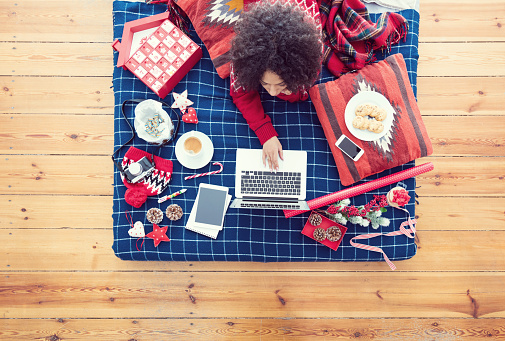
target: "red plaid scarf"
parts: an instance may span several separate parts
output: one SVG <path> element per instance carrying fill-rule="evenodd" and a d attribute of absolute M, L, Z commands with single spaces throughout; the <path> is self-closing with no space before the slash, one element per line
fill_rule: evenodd
<path fill-rule="evenodd" d="M 405 18 L 396 13 L 389 12 L 383 13 L 375 25 L 370 19 L 367 9 L 360 0 L 321 0 L 320 11 L 321 21 L 323 28 L 323 37 L 325 45 L 324 62 L 330 71 L 337 77 L 346 72 L 360 69 L 375 60 L 373 56 L 374 49 L 383 48 L 390 48 L 391 44 L 396 44 L 401 38 L 405 38 L 408 31 L 408 23 Z"/>

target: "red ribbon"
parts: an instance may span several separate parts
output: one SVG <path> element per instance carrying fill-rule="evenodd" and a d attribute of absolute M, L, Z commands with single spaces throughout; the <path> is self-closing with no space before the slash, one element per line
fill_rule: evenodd
<path fill-rule="evenodd" d="M 386 234 L 380 233 L 365 234 L 354 237 L 350 240 L 350 244 L 354 247 L 370 251 L 379 252 L 383 254 L 385 260 L 392 270 L 396 270 L 396 267 L 389 259 L 386 254 L 381 248 L 374 246 L 362 244 L 354 242 L 354 240 L 364 239 L 368 239 L 373 238 L 379 236 L 394 236 L 403 234 L 411 239 L 415 237 L 416 230 L 414 225 L 418 222 L 414 219 L 410 219 L 410 214 L 408 220 L 403 222 L 400 226 L 398 231 L 394 231 Z M 409 229 L 405 229 L 406 224 L 411 227 Z M 406 209 L 399 208 L 403 210 L 408 212 Z"/>

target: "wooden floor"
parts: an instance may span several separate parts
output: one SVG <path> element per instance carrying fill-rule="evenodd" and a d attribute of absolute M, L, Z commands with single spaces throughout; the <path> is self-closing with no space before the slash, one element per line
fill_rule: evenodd
<path fill-rule="evenodd" d="M 418 86 L 418 101 L 434 147 L 434 154 L 418 163 L 433 162 L 436 170 L 418 177 L 420 204 L 418 208 L 418 254 L 410 260 L 396 263 L 398 270 L 392 273 L 385 263 L 231 263 L 124 262 L 115 257 L 112 250 L 112 165 L 109 155 L 113 148 L 112 33 L 112 0 L 0 0 L 0 340 L 314 340 L 335 338 L 369 340 L 464 340 L 505 338 L 505 0 L 421 0 L 420 54 Z"/>

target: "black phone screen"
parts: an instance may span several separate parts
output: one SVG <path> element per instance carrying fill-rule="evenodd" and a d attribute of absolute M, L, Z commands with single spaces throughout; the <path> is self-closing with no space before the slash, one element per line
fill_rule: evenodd
<path fill-rule="evenodd" d="M 344 137 L 342 141 L 338 144 L 338 147 L 342 150 L 352 159 L 354 159 L 358 154 L 361 150 L 362 149 L 358 146 L 348 138 Z"/>

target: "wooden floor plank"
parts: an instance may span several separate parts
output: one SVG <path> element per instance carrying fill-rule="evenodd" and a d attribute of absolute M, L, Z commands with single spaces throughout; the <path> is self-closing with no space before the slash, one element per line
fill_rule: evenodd
<path fill-rule="evenodd" d="M 113 148 L 113 135 L 114 119 L 112 115 L 87 115 L 43 114 L 37 115 L 25 114 L 0 114 L 0 125 L 2 129 L 0 143 L 0 154 L 92 154 L 111 155 Z"/>
<path fill-rule="evenodd" d="M 112 225 L 112 196 L 96 196 L 32 195 L 0 195 L 0 229 L 64 229 L 68 228 L 77 229 L 110 229 Z M 440 229 L 452 231 L 474 231 L 478 230 L 493 231 L 505 231 L 505 216 L 502 209 L 505 205 L 505 198 L 461 197 L 423 197 L 419 197 L 420 205 L 416 205 L 416 213 L 421 229 L 427 231 L 436 231 Z M 50 214 L 57 211 L 65 212 L 65 214 Z M 86 214 L 82 215 L 84 209 Z M 472 207 L 471 211 L 467 207 Z"/>
<path fill-rule="evenodd" d="M 460 340 L 501 339 L 505 337 L 505 321 L 501 319 L 374 319 L 321 319 L 317 318 L 289 319 L 237 319 L 233 318 L 213 319 L 199 319 L 193 318 L 179 319 L 59 319 L 14 319 L 0 320 L 4 327 L 0 332 L 0 341 L 21 340 L 49 340 L 53 335 L 62 340 L 99 340 L 103 341 L 134 340 L 210 340 L 214 341 L 223 340 L 238 341 L 255 339 L 280 340 L 284 339 L 295 340 L 326 340 L 331 337 L 346 340 L 360 338 L 378 340 L 402 340 L 417 341 L 455 339 Z"/>
<path fill-rule="evenodd" d="M 479 9 L 475 10 L 475 2 L 469 0 L 459 1 L 451 0 L 447 1 L 427 0 L 422 0 L 419 8 L 420 14 L 420 30 L 419 34 L 421 42 L 473 41 L 505 41 L 504 26 L 505 28 L 505 18 L 503 15 L 505 8 L 503 1 L 497 0 L 487 1 L 489 0 L 479 1 Z"/>
<path fill-rule="evenodd" d="M 505 117 L 499 118 L 492 116 L 479 117 L 459 116 L 453 116 L 449 117 L 423 117 L 424 121 L 433 146 L 433 154 L 439 156 L 505 156 Z"/>
<path fill-rule="evenodd" d="M 87 115 L 57 115 L 41 114 L 37 115 L 25 114 L 16 115 L 10 114 L 0 114 L 0 125 L 2 129 L 0 143 L 0 154 L 78 154 L 109 155 L 113 149 L 113 117 L 109 115 L 95 115 L 91 118 Z M 498 119 L 494 116 L 462 116 L 436 117 L 427 116 L 424 121 L 434 148 L 434 154 L 440 156 L 505 156 L 505 119 Z M 467 133 L 461 135 L 462 130 Z"/>
<path fill-rule="evenodd" d="M 247 318 L 399 318 L 403 317 L 418 318 L 505 318 L 504 272 L 474 273 L 447 272 L 442 276 L 437 272 L 405 273 L 370 273 L 357 277 L 355 273 L 299 272 L 226 272 L 217 274 L 213 272 L 158 272 L 128 273 L 105 272 L 97 273 L 69 272 L 53 273 L 47 276 L 31 272 L 0 273 L 2 280 L 0 295 L 0 314 L 5 318 L 156 318 L 197 318 L 201 317 L 218 318 L 226 317 Z"/>
<path fill-rule="evenodd" d="M 2 156 L 0 164 L 0 194 L 60 194 L 83 195 L 112 195 L 112 176 L 113 164 L 108 156 L 17 155 Z M 430 172 L 422 174 L 417 177 L 417 182 L 421 187 L 418 192 L 423 196 L 467 196 L 502 197 L 505 192 L 505 184 L 503 173 L 505 166 L 505 157 L 463 157 L 455 158 L 433 157 L 425 157 L 416 161 L 417 164 L 433 162 L 435 169 Z"/>
<path fill-rule="evenodd" d="M 0 60 L 4 61 L 0 66 L 0 75 L 4 76 L 8 75 L 19 76 L 71 76 L 94 77 L 110 77 L 114 70 L 112 48 L 110 43 L 74 43 L 70 44 L 62 43 L 43 43 L 5 42 L 0 44 Z"/>
<path fill-rule="evenodd" d="M 0 27 L 0 41 L 20 41 L 31 42 L 35 41 L 50 42 L 112 42 L 112 0 L 81 1 L 77 0 L 47 0 L 43 1 L 33 0 L 12 1 L 2 0 L 0 4 L 0 19 L 2 23 Z"/>
<path fill-rule="evenodd" d="M 427 157 L 415 160 L 417 165 L 427 162 L 432 162 L 435 167 L 433 171 L 416 176 L 418 186 L 422 186 L 416 191 L 419 195 L 426 196 L 480 196 L 489 197 L 498 196 L 502 197 L 505 192 L 505 179 L 502 172 L 505 168 L 505 158 L 501 157 L 475 157 L 461 158 L 439 157 Z"/>
<path fill-rule="evenodd" d="M 13 229 L 0 229 L 1 241 L 0 250 L 5 256 L 0 261 L 0 268 L 11 271 L 147 271 L 151 270 L 180 271 L 250 271 L 340 271 L 380 271 L 391 272 L 386 262 L 368 262 L 276 263 L 204 262 L 141 262 L 121 261 L 114 254 L 112 249 L 113 233 L 111 229 Z M 398 270 L 415 272 L 424 271 L 486 271 L 490 269 L 494 271 L 505 271 L 505 231 L 424 231 L 422 222 L 419 222 L 417 238 L 418 252 L 414 257 L 408 260 L 395 262 Z M 178 239 L 171 236 L 169 230 L 168 235 L 172 243 L 181 243 Z M 145 244 L 153 245 L 151 240 L 146 240 Z M 182 226 L 172 226 L 171 229 L 180 229 Z M 133 250 L 136 239 L 131 240 Z M 39 257 L 34 258 L 33 253 Z"/>
<path fill-rule="evenodd" d="M 505 116 L 505 96 L 503 96 L 503 90 L 505 87 L 505 77 L 418 77 L 417 96 L 420 109 L 423 116 L 465 115 L 478 116 L 489 116 L 496 115 Z"/>
<path fill-rule="evenodd" d="M 0 76 L 0 113 L 19 114 L 107 114 L 112 115 L 114 102 L 110 79 L 103 77 L 30 77 Z M 505 86 L 505 77 L 418 77 L 418 98 L 419 106 L 423 116 L 438 116 L 455 115 L 484 116 L 505 115 L 505 98 L 502 91 Z"/>
<path fill-rule="evenodd" d="M 32 77 L 0 76 L 0 113 L 17 114 L 88 114 L 113 115 L 114 104 L 112 82 L 110 78 L 102 77 Z"/>
<path fill-rule="evenodd" d="M 37 195 L 0 195 L 0 228 L 38 228 L 42 229 L 51 228 L 63 229 L 68 228 L 76 229 L 85 228 L 108 229 L 112 227 L 112 196 L 89 196 Z M 54 214 L 55 211 L 66 212 L 63 214 Z"/>
<path fill-rule="evenodd" d="M 447 230 L 481 230 L 492 231 L 497 230 L 501 231 L 505 230 L 505 216 L 503 208 L 505 207 L 505 198 L 463 197 L 419 197 L 420 204 L 416 208 L 416 214 L 422 224 L 422 229 L 425 230 L 435 231 L 440 229 Z M 422 192 L 422 187 L 417 190 Z"/>
<path fill-rule="evenodd" d="M 484 43 L 429 43 L 419 44 L 419 55 L 418 76 L 433 76 L 437 77 L 444 76 L 472 76 L 476 77 L 481 76 L 505 76 L 505 58 L 503 58 L 505 51 L 505 43 L 497 42 L 492 44 Z"/>
<path fill-rule="evenodd" d="M 21 194 L 61 194 L 112 195 L 113 189 L 113 173 L 114 167 L 109 156 L 54 156 L 26 155 L 10 155 L 6 157 L 2 156 L 0 164 L 0 171 L 5 172 L 0 178 L 0 194 Z"/>
<path fill-rule="evenodd" d="M 94 77 L 111 77 L 113 70 L 112 46 L 107 43 L 74 43 L 70 44 L 56 43 L 46 43 L 0 42 L 0 60 L 4 61 L 0 66 L 0 75 L 31 76 L 71 76 Z M 491 44 L 483 43 L 425 43 L 419 44 L 419 57 L 418 75 L 434 77 L 449 76 L 464 76 L 485 77 L 505 76 L 505 41 Z"/>

